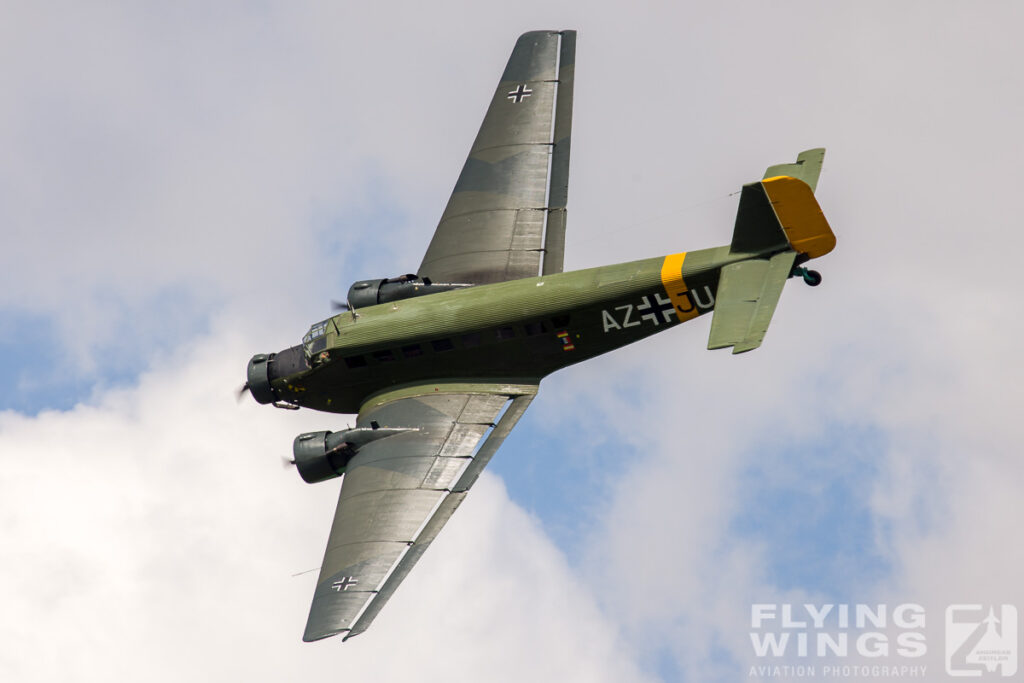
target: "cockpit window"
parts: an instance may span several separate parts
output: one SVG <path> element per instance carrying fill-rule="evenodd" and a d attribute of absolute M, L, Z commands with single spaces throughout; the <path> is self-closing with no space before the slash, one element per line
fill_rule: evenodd
<path fill-rule="evenodd" d="M 313 325 L 304 337 L 303 340 L 304 344 L 307 344 L 315 339 L 323 336 L 326 332 L 327 326 L 331 319 L 328 320 L 322 321 Z"/>
<path fill-rule="evenodd" d="M 321 351 L 326 347 L 326 341 L 325 337 L 330 318 L 312 325 L 310 329 L 303 338 L 303 346 L 306 352 L 307 358 L 316 352 Z"/>

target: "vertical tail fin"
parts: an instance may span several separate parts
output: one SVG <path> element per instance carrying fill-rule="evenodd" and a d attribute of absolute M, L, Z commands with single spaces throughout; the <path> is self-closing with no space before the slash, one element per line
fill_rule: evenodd
<path fill-rule="evenodd" d="M 796 164 L 785 164 L 769 167 L 765 179 L 743 186 L 731 246 L 732 253 L 759 254 L 769 255 L 773 252 L 790 248 L 805 259 L 819 257 L 831 251 L 836 243 L 836 239 L 815 198 L 814 191 L 820 171 L 824 149 L 815 149 L 801 153 Z M 777 172 L 784 175 L 768 175 Z"/>
<path fill-rule="evenodd" d="M 799 153 L 796 163 L 781 164 L 770 166 L 766 171 L 763 177 L 765 179 L 780 176 L 787 176 L 796 178 L 806 183 L 812 191 L 816 191 L 816 187 L 822 166 L 825 153 L 825 148 L 815 148 Z"/>

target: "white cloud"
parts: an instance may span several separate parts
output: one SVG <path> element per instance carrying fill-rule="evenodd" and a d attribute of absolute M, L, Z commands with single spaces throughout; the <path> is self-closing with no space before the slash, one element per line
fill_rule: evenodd
<path fill-rule="evenodd" d="M 509 500 L 499 480 L 487 475 L 370 631 L 342 646 L 339 638 L 306 646 L 300 640 L 316 572 L 292 579 L 289 575 L 318 566 L 337 494 L 336 483 L 309 487 L 278 464 L 294 433 L 338 420 L 326 415 L 281 413 L 247 403 L 237 407 L 229 392 L 235 373 L 224 363 L 225 351 L 242 354 L 246 343 L 235 333 L 200 340 L 175 354 L 163 368 L 145 374 L 138 387 L 109 392 L 92 404 L 30 418 L 11 413 L 0 415 L 0 452 L 5 453 L 3 525 L 7 560 L 0 588 L 0 631 L 7 645 L 0 666 L 10 680 L 122 679 L 146 669 L 151 680 L 220 679 L 277 680 L 344 669 L 349 678 L 450 680 L 453 670 L 466 679 L 639 680 L 642 676 L 608 620 L 537 525 Z"/>

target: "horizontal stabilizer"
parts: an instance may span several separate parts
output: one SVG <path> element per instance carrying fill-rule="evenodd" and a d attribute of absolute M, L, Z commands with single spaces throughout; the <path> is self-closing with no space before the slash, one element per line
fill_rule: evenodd
<path fill-rule="evenodd" d="M 774 255 L 771 259 L 754 259 L 731 264 L 722 269 L 716 297 L 708 348 L 713 349 L 733 347 L 733 354 L 749 351 L 760 346 L 769 325 L 783 288 L 792 270 L 796 256 L 791 250 Z"/>

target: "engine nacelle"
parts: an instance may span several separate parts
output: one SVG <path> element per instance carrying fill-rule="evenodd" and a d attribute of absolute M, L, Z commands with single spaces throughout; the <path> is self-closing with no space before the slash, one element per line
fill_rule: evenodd
<path fill-rule="evenodd" d="M 348 304 L 357 309 L 394 301 L 472 286 L 470 284 L 448 283 L 434 283 L 428 278 L 421 278 L 413 273 L 393 278 L 358 281 L 352 285 L 348 293 Z"/>
<path fill-rule="evenodd" d="M 247 369 L 247 379 L 246 386 L 256 401 L 261 404 L 271 403 L 279 399 L 271 387 L 271 381 L 269 375 L 270 361 L 274 354 L 256 354 L 249 362 Z"/>
<path fill-rule="evenodd" d="M 343 475 L 349 461 L 361 448 L 370 442 L 409 431 L 417 431 L 413 428 L 391 428 L 375 426 L 367 428 L 355 428 L 338 432 L 322 431 L 299 434 L 293 442 L 293 458 L 302 479 L 308 483 L 317 483 Z"/>
<path fill-rule="evenodd" d="M 308 483 L 316 483 L 340 476 L 344 473 L 347 463 L 355 453 L 355 448 L 344 440 L 344 432 L 334 433 L 327 430 L 301 434 L 294 439 L 293 446 L 294 462 L 302 479 Z"/>
<path fill-rule="evenodd" d="M 256 401 L 261 404 L 273 403 L 281 399 L 272 388 L 272 381 L 282 377 L 286 377 L 310 368 L 301 344 L 276 353 L 254 355 L 248 364 L 246 386 Z"/>

